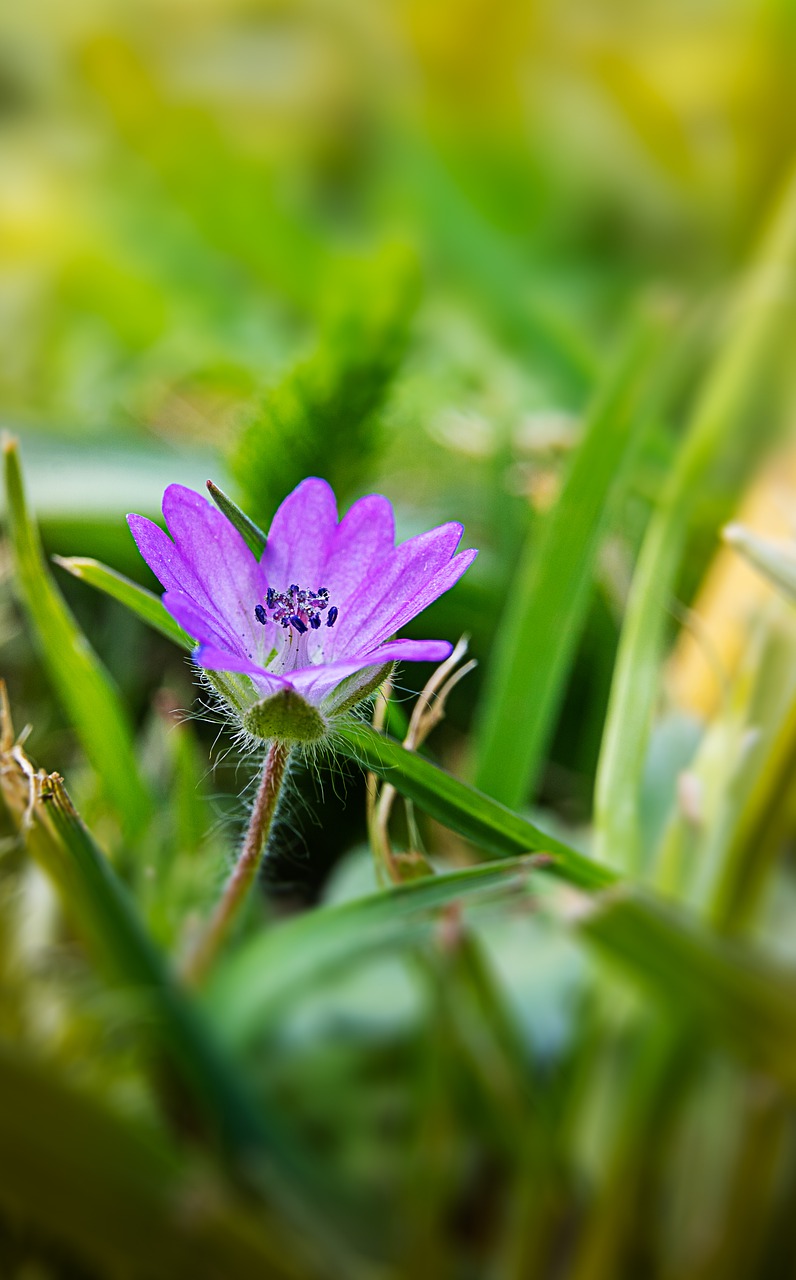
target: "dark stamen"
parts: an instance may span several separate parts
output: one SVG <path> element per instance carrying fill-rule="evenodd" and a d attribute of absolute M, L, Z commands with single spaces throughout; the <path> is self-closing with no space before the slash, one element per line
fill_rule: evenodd
<path fill-rule="evenodd" d="M 280 625 L 285 629 L 292 627 L 301 635 L 306 633 L 309 628 L 317 632 L 323 621 L 322 616 L 325 612 L 328 627 L 334 626 L 340 612 L 336 606 L 329 607 L 329 590 L 324 587 L 313 590 L 303 589 L 293 582 L 287 591 L 279 592 L 273 587 L 267 587 L 265 606 L 257 605 L 254 610 L 257 620 L 262 624 L 269 622 Z"/>

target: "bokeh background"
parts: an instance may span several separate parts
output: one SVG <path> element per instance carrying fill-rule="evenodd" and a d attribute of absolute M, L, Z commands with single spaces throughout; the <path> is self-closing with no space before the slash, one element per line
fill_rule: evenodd
<path fill-rule="evenodd" d="M 639 331 L 662 326 L 656 365 L 662 385 L 601 542 L 574 651 L 533 784 L 499 797 L 588 850 L 599 755 L 629 585 L 647 523 L 672 473 L 694 402 L 737 322 L 739 288 L 783 197 L 796 156 L 796 7 L 784 0 L 162 0 L 28 0 L 0 14 L 0 419 L 19 440 L 29 496 L 48 554 L 96 557 L 153 588 L 123 522 L 128 510 L 157 517 L 164 486 L 215 479 L 265 527 L 282 497 L 306 474 L 327 476 L 344 506 L 363 492 L 385 492 L 395 503 L 402 538 L 455 518 L 481 554 L 468 576 L 409 632 L 469 640 L 478 667 L 453 693 L 431 753 L 460 777 L 477 777 L 496 644 L 512 623 L 520 563 L 538 544 L 592 406 Z M 352 958 L 332 983 L 316 974 L 250 1038 L 246 1070 L 326 1185 L 345 1189 L 345 1259 L 327 1271 L 296 1244 L 295 1274 L 496 1277 L 782 1277 L 796 1267 L 790 1208 L 796 1190 L 796 1123 L 782 1084 L 677 1031 L 678 994 L 658 1012 L 547 917 L 500 901 L 485 906 L 457 946 L 431 941 L 432 957 Z M 776 833 L 755 827 L 776 851 L 750 930 L 761 947 L 788 959 L 795 917 L 786 716 L 796 685 L 790 622 L 737 559 L 715 563 L 721 526 L 740 511 L 764 532 L 790 528 L 794 350 L 789 278 L 776 253 L 746 303 L 785 302 L 755 378 L 682 511 L 680 569 L 657 601 L 672 645 L 643 780 L 641 821 L 648 852 L 694 807 L 690 768 L 701 741 L 714 822 L 697 819 L 707 864 L 739 816 L 721 808 L 737 781 L 743 732 L 786 743 L 786 758 L 763 754 L 756 777 L 777 813 Z M 0 642 L 15 720 L 36 763 L 62 772 L 93 830 L 112 852 L 160 946 L 178 956 L 190 915 L 206 909 L 236 841 L 251 772 L 212 711 L 201 710 L 186 659 L 117 605 L 56 568 L 57 582 L 128 706 L 157 814 L 137 849 L 127 843 L 16 601 L 11 549 L 0 542 Z M 126 999 L 108 993 L 12 833 L 1 846 L 0 1033 L 49 1082 L 172 1145 L 201 1206 L 212 1179 L 162 1082 L 145 1072 Z M 329 762 L 300 769 L 266 867 L 258 927 L 376 887 L 365 834 L 365 788 L 358 768 Z M 0 1274 L 19 1280 L 183 1273 L 188 1254 L 136 1259 L 34 1203 L 0 1153 Z M 444 865 L 466 866 L 475 851 L 439 826 L 425 824 L 422 843 Z M 427 671 L 402 671 L 390 724 L 398 734 Z M 396 809 L 396 842 L 412 845 L 417 829 Z M 271 1274 L 209 1260 L 207 1275 Z M 775 689 L 748 694 L 764 656 Z M 752 643 L 747 624 L 766 608 L 766 632 Z M 727 692 L 739 662 L 747 703 Z M 310 1237 L 317 1222 L 310 1190 L 302 1211 Z M 64 1150 L 80 1141 L 64 1120 Z"/>

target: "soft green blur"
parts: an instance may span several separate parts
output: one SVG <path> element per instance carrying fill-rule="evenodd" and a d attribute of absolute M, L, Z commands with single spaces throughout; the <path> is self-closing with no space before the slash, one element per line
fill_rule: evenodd
<path fill-rule="evenodd" d="M 796 642 L 791 579 L 796 479 L 796 4 L 784 0 L 29 0 L 0 8 L 0 422 L 21 444 L 6 451 L 7 498 L 0 542 L 0 660 L 19 744 L 0 723 L 0 1280 L 248 1280 L 248 1276 L 333 1280 L 777 1280 L 796 1271 L 796 870 Z M 257 770 L 196 686 L 184 654 L 101 590 L 107 571 L 52 568 L 49 556 L 92 557 L 154 589 L 124 525 L 128 510 L 156 517 L 166 484 L 217 482 L 264 529 L 283 496 L 308 473 L 330 479 L 344 508 L 362 492 L 388 494 L 403 538 L 455 518 L 481 556 L 462 582 L 408 629 L 415 636 L 468 637 L 477 668 L 457 685 L 423 755 L 515 812 L 508 814 L 414 761 L 381 769 L 398 790 L 385 860 L 356 759 L 380 764 L 343 731 L 337 757 L 298 762 L 256 899 L 207 985 L 194 999 L 174 980 L 235 852 Z M 379 716 L 400 740 L 428 671 L 402 669 Z M 526 832 L 543 861 L 475 866 L 498 853 L 521 855 Z M 559 881 L 546 879 L 542 830 L 565 855 Z M 64 775 L 83 826 L 38 768 Z"/>

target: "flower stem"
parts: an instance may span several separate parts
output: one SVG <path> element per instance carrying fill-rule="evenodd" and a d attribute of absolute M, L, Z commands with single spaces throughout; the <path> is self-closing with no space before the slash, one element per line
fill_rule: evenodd
<path fill-rule="evenodd" d="M 221 897 L 185 968 L 184 976 L 189 983 L 198 983 L 213 963 L 246 899 L 259 870 L 278 802 L 290 752 L 290 745 L 275 740 L 271 744 L 266 755 L 262 776 L 241 851 L 235 866 L 225 886 Z"/>

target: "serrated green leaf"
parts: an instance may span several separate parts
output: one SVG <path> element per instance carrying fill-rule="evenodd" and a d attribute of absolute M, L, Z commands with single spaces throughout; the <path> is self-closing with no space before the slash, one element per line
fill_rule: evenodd
<path fill-rule="evenodd" d="M 353 722 L 336 726 L 335 747 L 393 785 L 402 794 L 417 802 L 428 814 L 488 852 L 500 856 L 531 852 L 543 853 L 548 856 L 539 866 L 551 874 L 586 889 L 603 888 L 616 882 L 615 873 L 540 830 L 528 820 L 455 778 L 427 760 L 365 724 Z"/>
<path fill-rule="evenodd" d="M 95 769 L 109 801 L 130 836 L 142 830 L 147 821 L 152 801 L 138 768 L 131 725 L 114 686 L 57 589 L 45 562 L 38 534 L 27 509 L 17 445 L 9 439 L 4 444 L 7 516 L 16 572 L 16 585 L 55 693 L 69 716 L 86 754 Z"/>

